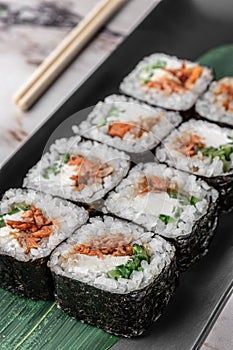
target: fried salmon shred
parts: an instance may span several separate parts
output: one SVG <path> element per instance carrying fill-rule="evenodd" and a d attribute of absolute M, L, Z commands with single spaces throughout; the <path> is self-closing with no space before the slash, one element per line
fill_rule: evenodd
<path fill-rule="evenodd" d="M 188 133 L 186 134 L 184 134 L 183 137 L 178 139 L 178 145 L 176 149 L 176 150 L 185 155 L 191 157 L 197 154 L 198 149 L 201 148 L 205 147 L 206 143 L 205 145 L 204 139 L 196 134 Z"/>
<path fill-rule="evenodd" d="M 107 132 L 110 136 L 115 137 L 123 138 L 127 132 L 128 133 L 131 130 L 135 128 L 135 125 L 122 122 L 115 121 L 113 124 L 109 125 L 108 130 L 108 132 Z"/>
<path fill-rule="evenodd" d="M 121 256 L 132 256 L 133 252 L 133 248 L 132 245 L 124 240 L 124 235 L 120 233 L 120 234 L 115 237 L 109 237 L 107 236 L 99 240 L 96 238 L 92 240 L 86 244 L 77 245 L 73 246 L 74 251 L 80 254 L 84 254 L 90 256 L 96 256 L 102 260 L 104 255 Z"/>
<path fill-rule="evenodd" d="M 160 114 L 148 117 L 140 117 L 138 122 L 133 121 L 131 122 L 115 121 L 108 126 L 107 134 L 113 137 L 118 137 L 122 139 L 123 139 L 126 134 L 130 132 L 130 136 L 134 138 L 138 138 L 142 137 L 143 134 L 146 133 L 150 132 L 152 128 L 156 125 L 160 123 L 162 117 L 164 117 L 164 113 L 160 113 Z"/>
<path fill-rule="evenodd" d="M 21 214 L 22 221 L 6 220 L 6 225 L 15 230 L 9 233 L 17 239 L 21 247 L 25 248 L 25 253 L 28 254 L 32 248 L 37 249 L 44 238 L 46 238 L 53 234 L 53 222 L 45 217 L 41 210 L 33 205 L 31 205 L 28 210 L 27 210 Z"/>
<path fill-rule="evenodd" d="M 149 88 L 156 88 L 160 90 L 166 91 L 167 94 L 176 93 L 181 92 L 181 93 L 192 88 L 192 87 L 200 76 L 201 76 L 203 69 L 201 66 L 187 67 L 185 63 L 183 62 L 180 68 L 173 69 L 165 68 L 161 68 L 164 72 L 164 76 L 160 77 L 157 79 L 155 78 L 145 84 Z"/>
<path fill-rule="evenodd" d="M 152 192 L 157 193 L 167 191 L 167 190 L 170 186 L 170 184 L 168 181 L 157 176 L 145 177 L 147 176 L 142 176 L 140 180 L 138 181 L 137 186 L 137 190 L 138 194 L 143 195 L 149 192 Z"/>
<path fill-rule="evenodd" d="M 218 86 L 217 87 L 213 92 L 215 96 L 215 100 L 221 104 L 223 108 L 227 111 L 233 111 L 233 78 L 224 78 L 218 82 Z"/>
<path fill-rule="evenodd" d="M 76 190 L 81 191 L 85 186 L 94 184 L 95 183 L 103 183 L 103 179 L 108 176 L 112 174 L 114 172 L 114 168 L 112 166 L 105 164 L 103 165 L 99 163 L 87 159 L 80 155 L 76 156 L 72 156 L 67 164 L 71 166 L 75 166 L 74 174 L 69 178 L 74 181 L 75 181 L 75 186 Z"/>

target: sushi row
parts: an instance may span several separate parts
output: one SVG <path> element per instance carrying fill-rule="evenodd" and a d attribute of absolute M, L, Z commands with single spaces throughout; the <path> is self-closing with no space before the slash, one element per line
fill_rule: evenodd
<path fill-rule="evenodd" d="M 140 63 L 121 84 L 121 91 L 131 96 L 113 95 L 98 103 L 84 122 L 73 126 L 75 136 L 56 140 L 33 168 L 28 171 L 23 183 L 24 189 L 12 189 L 6 192 L 0 204 L 0 286 L 21 295 L 36 299 L 52 299 L 55 293 L 56 302 L 62 310 L 82 321 L 89 323 L 115 334 L 129 337 L 139 335 L 160 315 L 174 293 L 179 273 L 186 270 L 206 253 L 218 222 L 219 209 L 230 210 L 233 204 L 233 130 L 207 121 L 194 119 L 184 122 L 183 112 L 206 98 L 204 93 L 213 78 L 212 71 L 195 63 L 159 54 L 154 54 Z M 100 202 L 98 210 L 91 219 L 90 209 Z M 231 102 L 229 96 L 229 102 L 223 104 L 230 112 Z M 198 118 L 202 118 L 197 106 Z"/>

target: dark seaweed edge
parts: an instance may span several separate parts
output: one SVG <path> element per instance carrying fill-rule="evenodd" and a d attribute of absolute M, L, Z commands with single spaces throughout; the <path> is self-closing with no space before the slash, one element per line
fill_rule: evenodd
<path fill-rule="evenodd" d="M 196 262 L 203 256 L 208 252 L 208 248 L 214 235 L 215 231 L 217 227 L 219 217 L 218 214 L 218 199 L 214 202 L 211 200 L 206 214 L 197 220 L 194 225 L 192 229 L 191 234 L 184 236 L 179 236 L 175 238 L 171 238 L 163 237 L 174 245 L 176 249 L 177 263 L 178 268 L 181 273 L 185 271 Z"/>
<path fill-rule="evenodd" d="M 54 287 L 51 273 L 47 265 L 49 257 L 42 258 L 25 262 L 16 260 L 16 259 L 10 256 L 0 254 L 0 287 L 10 291 L 21 296 L 36 300 L 42 299 L 43 300 L 54 300 Z"/>
<path fill-rule="evenodd" d="M 137 290 L 123 294 L 113 293 L 103 290 L 68 277 L 57 274 L 52 271 L 55 287 L 55 299 L 59 308 L 71 316 L 81 321 L 92 325 L 119 336 L 130 337 L 139 336 L 155 321 L 159 318 L 172 296 L 178 283 L 178 275 L 175 255 L 169 266 L 166 266 L 160 274 L 147 286 Z"/>
<path fill-rule="evenodd" d="M 195 175 L 200 178 L 209 184 L 209 186 L 214 187 L 219 193 L 219 211 L 222 212 L 230 212 L 233 208 L 233 173 L 228 173 L 228 174 L 212 177 L 207 177 Z"/>

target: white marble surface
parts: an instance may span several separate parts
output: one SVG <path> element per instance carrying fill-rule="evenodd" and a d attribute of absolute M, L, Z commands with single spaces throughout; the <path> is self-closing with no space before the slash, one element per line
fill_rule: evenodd
<path fill-rule="evenodd" d="M 67 33 L 93 6 L 98 0 L 77 1 L 73 0 L 54 0 L 46 1 L 36 0 L 32 1 L 28 0 L 10 0 L 6 1 L 0 0 L 0 6 L 5 4 L 8 8 L 4 17 L 3 9 L 0 13 L 0 61 L 1 65 L 0 110 L 0 163 L 7 157 L 35 130 L 60 103 L 65 100 L 72 90 L 78 86 L 112 51 L 135 26 L 138 22 L 160 0 L 133 0 L 126 5 L 97 37 L 79 56 L 31 110 L 26 113 L 20 112 L 13 103 L 12 98 L 17 89 L 30 75 L 36 67 L 61 40 Z M 54 18 L 49 19 L 52 13 Z M 7 23 L 5 18 L 10 18 Z"/>
<path fill-rule="evenodd" d="M 98 0 L 87 0 L 83 1 L 69 0 L 49 0 L 45 1 L 39 0 L 0 0 L 0 113 L 0 164 L 4 162 L 20 145 L 26 138 L 30 136 L 69 94 L 86 78 L 133 29 L 146 14 L 157 4 L 160 0 L 131 0 L 111 21 L 103 31 L 90 44 L 29 112 L 23 113 L 16 108 L 12 100 L 13 95 L 19 87 L 33 71 L 36 67 L 61 40 L 74 25 L 87 13 Z M 203 345 L 201 350 L 233 350 L 233 297 L 232 295 Z"/>

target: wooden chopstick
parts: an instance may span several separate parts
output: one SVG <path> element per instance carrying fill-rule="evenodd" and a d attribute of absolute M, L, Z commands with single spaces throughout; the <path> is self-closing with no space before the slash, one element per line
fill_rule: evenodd
<path fill-rule="evenodd" d="M 103 0 L 97 4 L 89 14 L 74 28 L 40 65 L 31 76 L 20 88 L 16 93 L 14 97 L 15 102 L 21 110 L 25 110 L 29 109 L 65 68 L 83 48 L 94 34 L 101 28 L 104 24 L 127 0 Z"/>

